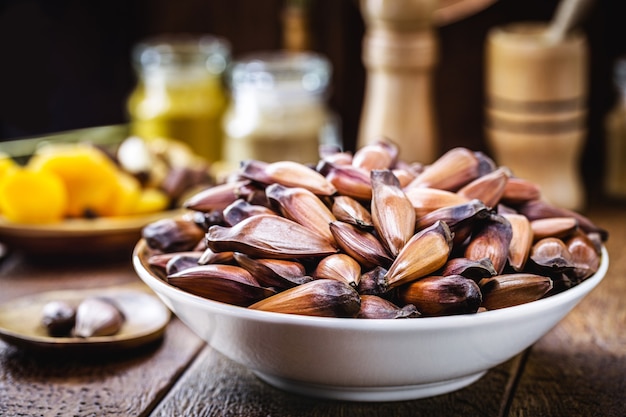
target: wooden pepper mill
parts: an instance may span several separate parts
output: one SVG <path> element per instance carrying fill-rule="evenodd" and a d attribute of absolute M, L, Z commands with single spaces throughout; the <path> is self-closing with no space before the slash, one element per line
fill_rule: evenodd
<path fill-rule="evenodd" d="M 436 135 L 433 99 L 432 72 L 437 60 L 437 43 L 432 18 L 437 4 L 437 0 L 361 0 L 361 9 L 366 25 L 363 47 L 363 61 L 366 68 L 367 81 L 357 144 L 359 148 L 384 136 L 399 144 L 403 160 L 430 163 L 436 158 L 438 151 Z"/>

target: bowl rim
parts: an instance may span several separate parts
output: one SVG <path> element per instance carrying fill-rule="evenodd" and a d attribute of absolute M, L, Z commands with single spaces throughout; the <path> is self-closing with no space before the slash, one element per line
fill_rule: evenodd
<path fill-rule="evenodd" d="M 218 313 L 230 316 L 235 316 L 240 319 L 289 325 L 302 325 L 325 328 L 390 332 L 401 330 L 450 329 L 464 327 L 482 326 L 524 316 L 536 315 L 547 310 L 554 309 L 572 302 L 572 308 L 587 294 L 593 290 L 605 277 L 609 266 L 609 255 L 604 244 L 601 250 L 601 261 L 597 272 L 576 286 L 546 298 L 515 306 L 473 314 L 468 314 L 400 320 L 386 319 L 366 319 L 319 317 L 254 310 L 213 300 L 192 294 L 169 284 L 151 272 L 140 255 L 147 245 L 142 238 L 134 247 L 132 259 L 134 268 L 141 279 L 150 287 L 157 286 L 174 294 L 178 297 Z"/>

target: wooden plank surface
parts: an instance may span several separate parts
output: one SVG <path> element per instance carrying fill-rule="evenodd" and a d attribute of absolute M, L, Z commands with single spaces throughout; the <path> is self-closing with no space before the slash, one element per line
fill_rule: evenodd
<path fill-rule="evenodd" d="M 258 379 L 253 373 L 207 346 L 189 370 L 155 410 L 151 417 L 167 417 L 177 415 L 189 417 L 204 416 L 256 417 L 373 416 L 416 417 L 425 416 L 499 416 L 502 399 L 507 397 L 509 381 L 514 375 L 519 365 L 519 358 L 515 358 L 493 369 L 474 384 L 455 392 L 426 399 L 410 401 L 373 403 L 321 400 L 289 393 L 274 388 Z"/>
<path fill-rule="evenodd" d="M 143 416 L 148 414 L 166 393 L 202 349 L 204 343 L 175 317 L 169 324 L 162 340 L 136 350 L 108 355 L 86 355 L 80 356 L 54 355 L 44 352 L 35 354 L 0 342 L 0 416 Z M 63 289 L 96 288 L 130 283 L 134 285 L 141 283 L 130 265 L 130 260 L 122 259 L 99 262 L 76 262 L 68 266 L 64 263 L 56 264 L 51 260 L 25 262 L 23 258 L 17 256 L 8 258 L 0 269 L 0 300 L 8 300 L 15 297 L 37 292 Z"/>
<path fill-rule="evenodd" d="M 176 318 L 171 322 L 161 343 L 125 354 L 93 357 L 66 357 L 36 356 L 0 342 L 0 416 L 173 416 L 322 416 L 345 415 L 374 416 L 440 416 L 459 415 L 476 416 L 626 416 L 624 401 L 626 390 L 626 229 L 626 216 L 622 208 L 592 212 L 591 218 L 611 232 L 607 247 L 611 258 L 609 272 L 603 282 L 557 326 L 527 352 L 493 369 L 473 385 L 453 393 L 421 400 L 385 403 L 357 403 L 319 400 L 283 392 L 260 381 L 254 374 L 205 345 Z M 18 256 L 9 256 L 0 266 L 0 301 L 35 292 L 72 288 L 89 288 L 139 282 L 128 259 L 101 262 L 83 261 L 57 263 L 49 260 L 28 261 Z"/>
<path fill-rule="evenodd" d="M 97 288 L 107 286 L 121 285 L 132 282 L 141 282 L 132 268 L 131 261 L 131 255 L 109 258 L 76 257 L 69 255 L 62 258 L 54 257 L 47 258 L 38 256 L 30 257 L 18 253 L 8 255 L 0 265 L 0 301 L 9 300 L 19 296 L 38 292 L 71 289 Z"/>
<path fill-rule="evenodd" d="M 204 344 L 176 319 L 169 326 L 162 342 L 136 351 L 105 356 L 65 357 L 61 356 L 35 355 L 0 342 L 0 416 L 145 416 L 162 397 L 195 357 Z"/>
<path fill-rule="evenodd" d="M 590 213 L 591 218 L 610 232 L 607 245 L 610 261 L 609 271 L 604 281 L 569 314 L 559 325 L 533 346 L 510 408 L 509 416 L 590 416 L 621 417 L 626 416 L 626 210 L 619 208 L 612 210 Z"/>

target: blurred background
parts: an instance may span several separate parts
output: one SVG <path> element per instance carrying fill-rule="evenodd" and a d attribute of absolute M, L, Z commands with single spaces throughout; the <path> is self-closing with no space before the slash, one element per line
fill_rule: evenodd
<path fill-rule="evenodd" d="M 97 1 L 59 0 L 3 0 L 0 4 L 0 141 L 66 130 L 128 122 L 126 100 L 137 82 L 130 60 L 132 47 L 146 37 L 167 33 L 213 34 L 227 39 L 231 45 L 233 59 L 250 52 L 281 49 L 285 46 L 285 10 L 289 3 L 285 0 L 177 0 L 117 0 Z M 549 21 L 559 2 L 555 0 L 500 0 L 496 1 L 469 1 L 482 6 L 465 17 L 439 23 L 437 29 L 440 52 L 435 72 L 434 99 L 440 153 L 457 145 L 487 151 L 484 136 L 484 41 L 489 28 L 509 22 L 530 20 Z M 362 61 L 362 43 L 365 27 L 357 0 L 312 0 L 305 2 L 309 27 L 310 49 L 326 56 L 332 64 L 333 74 L 328 104 L 340 119 L 341 136 L 346 150 L 355 149 L 364 92 L 365 71 Z M 582 25 L 590 45 L 589 104 L 588 133 L 581 167 L 590 202 L 603 197 L 599 184 L 602 180 L 606 137 L 604 119 L 618 98 L 613 79 L 613 67 L 616 57 L 626 53 L 626 1 L 596 1 Z"/>

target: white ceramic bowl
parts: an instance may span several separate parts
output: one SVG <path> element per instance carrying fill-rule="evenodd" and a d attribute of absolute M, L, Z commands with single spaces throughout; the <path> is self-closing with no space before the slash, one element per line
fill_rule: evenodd
<path fill-rule="evenodd" d="M 134 250 L 133 263 L 139 276 L 183 322 L 219 352 L 250 369 L 260 378 L 273 386 L 292 392 L 323 398 L 358 401 L 390 401 L 422 398 L 454 391 L 475 382 L 491 368 L 511 358 L 534 343 L 552 328 L 603 279 L 608 268 L 608 255 L 604 247 L 599 271 L 577 286 L 548 298 L 518 306 L 476 314 L 441 317 L 393 320 L 377 320 L 312 317 L 257 311 L 213 301 L 193 295 L 170 285 L 150 272 L 142 254 L 147 247 L 141 241 Z"/>

